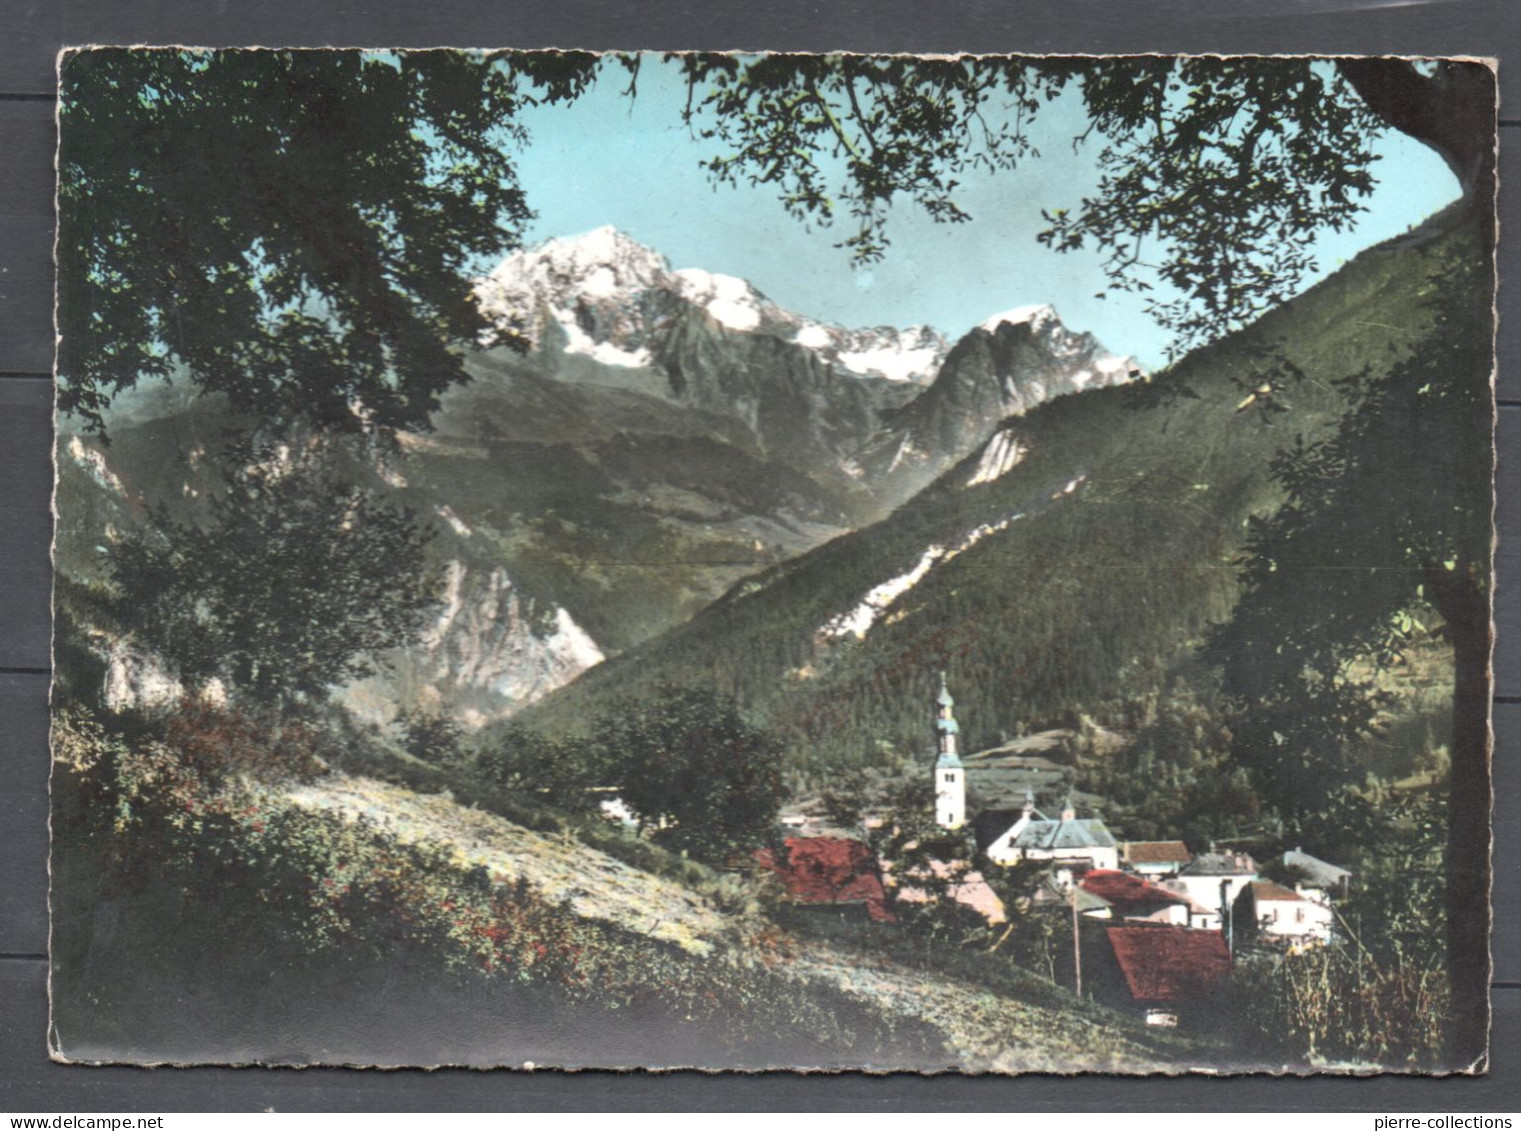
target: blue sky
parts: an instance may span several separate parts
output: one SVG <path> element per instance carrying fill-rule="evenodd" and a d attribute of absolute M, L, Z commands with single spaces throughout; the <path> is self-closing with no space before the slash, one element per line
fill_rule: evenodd
<path fill-rule="evenodd" d="M 1014 173 L 967 175 L 958 200 L 974 217 L 968 224 L 940 225 L 909 205 L 894 210 L 887 232 L 893 243 L 884 261 L 865 269 L 851 266 L 848 252 L 831 246 L 850 229 L 810 230 L 786 214 L 768 189 L 714 187 L 698 162 L 719 152 L 718 143 L 693 138 L 679 120 L 686 92 L 675 71 L 652 55 L 640 70 L 638 99 L 623 98 L 624 74 L 612 66 L 592 91 L 569 107 L 541 107 L 519 117 L 532 136 L 519 161 L 520 180 L 538 217 L 526 234 L 530 243 L 611 224 L 666 255 L 675 267 L 697 267 L 744 277 L 777 303 L 810 316 L 851 326 L 931 324 L 955 337 L 997 311 L 1034 303 L 1052 303 L 1070 328 L 1093 331 L 1107 347 L 1156 367 L 1163 362 L 1169 336 L 1146 315 L 1141 298 L 1113 292 L 1104 301 L 1094 298 L 1103 281 L 1098 256 L 1082 252 L 1057 254 L 1036 243 L 1043 208 L 1074 206 L 1096 181 L 1097 143 L 1075 152 L 1070 141 L 1085 125 L 1078 100 L 1065 98 L 1043 111 L 1036 128 L 1041 157 L 1028 160 Z M 1437 154 L 1393 131 L 1384 137 L 1375 169 L 1380 185 L 1355 231 L 1325 234 L 1317 248 L 1323 275 L 1372 244 L 1403 231 L 1458 197 L 1457 183 Z"/>

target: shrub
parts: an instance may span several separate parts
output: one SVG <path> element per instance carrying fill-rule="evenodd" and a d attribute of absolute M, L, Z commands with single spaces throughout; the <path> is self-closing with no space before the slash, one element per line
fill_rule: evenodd
<path fill-rule="evenodd" d="M 182 761 L 208 784 L 216 786 L 231 777 L 246 776 L 258 781 L 270 781 L 288 777 L 308 781 L 328 768 L 324 753 L 332 753 L 332 740 L 308 723 L 283 719 L 275 711 L 258 709 L 247 710 L 215 705 L 202 700 L 185 699 L 167 715 L 164 724 L 164 741 L 177 752 Z"/>
<path fill-rule="evenodd" d="M 1237 989 L 1242 1005 L 1240 1013 L 1249 1050 L 1283 1064 L 1373 1066 L 1429 1070 L 1445 1066 L 1444 1047 L 1450 1016 L 1449 988 L 1445 975 L 1434 967 L 1375 958 L 1358 945 L 1321 947 L 1238 966 Z"/>

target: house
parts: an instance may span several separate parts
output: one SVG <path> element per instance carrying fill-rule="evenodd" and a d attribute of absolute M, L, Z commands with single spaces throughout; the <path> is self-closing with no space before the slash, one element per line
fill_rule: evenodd
<path fill-rule="evenodd" d="M 786 837 L 780 852 L 771 848 L 760 848 L 754 855 L 757 863 L 780 878 L 790 903 L 816 908 L 862 908 L 871 920 L 891 923 L 896 919 L 887 906 L 887 898 L 875 856 L 865 843 L 847 837 Z"/>
<path fill-rule="evenodd" d="M 1093 870 L 1080 877 L 1079 886 L 1084 893 L 1100 898 L 1111 907 L 1113 918 L 1187 927 L 1197 918 L 1204 918 L 1204 911 L 1182 893 L 1169 891 L 1138 877 L 1121 871 Z"/>
<path fill-rule="evenodd" d="M 1035 891 L 1031 901 L 1034 908 L 1044 911 L 1070 912 L 1075 902 L 1078 914 L 1086 918 L 1110 920 L 1117 917 L 1112 905 L 1102 897 L 1075 885 L 1063 889 L 1054 879 L 1048 878 Z"/>
<path fill-rule="evenodd" d="M 1195 857 L 1173 877 L 1158 882 L 1169 891 L 1183 893 L 1205 912 L 1195 924 L 1203 929 L 1219 930 L 1226 926 L 1227 914 L 1245 885 L 1259 879 L 1257 862 L 1244 852 L 1211 852 Z"/>
<path fill-rule="evenodd" d="M 1345 895 L 1353 874 L 1348 870 L 1327 862 L 1296 848 L 1284 853 L 1282 859 L 1283 869 L 1295 878 L 1295 888 L 1332 895 Z"/>
<path fill-rule="evenodd" d="M 1334 939 L 1334 913 L 1328 904 L 1273 882 L 1255 880 L 1244 887 L 1235 901 L 1234 930 L 1238 938 L 1273 945 L 1299 946 L 1325 944 Z"/>
<path fill-rule="evenodd" d="M 1176 1026 L 1191 1013 L 1196 1014 L 1208 1009 L 1213 999 L 1228 986 L 1232 969 L 1231 956 L 1222 933 L 1175 926 L 1121 925 L 1107 927 L 1104 931 L 1113 965 L 1118 967 L 1122 991 L 1112 1004 L 1130 1006 L 1151 1025 Z"/>
<path fill-rule="evenodd" d="M 1051 861 L 1063 887 L 1070 886 L 1075 877 L 1093 869 L 1116 870 L 1118 866 L 1118 845 L 1100 818 L 1079 819 L 1069 797 L 1057 819 L 1049 819 L 1035 807 L 1033 795 L 1027 792 L 1024 807 L 1012 821 L 1006 824 L 1007 811 L 974 823 L 974 832 L 978 834 L 980 851 L 994 864 L 1010 865 L 1029 860 Z M 1001 831 L 992 831 L 1003 823 Z"/>
<path fill-rule="evenodd" d="M 1153 877 L 1174 875 L 1191 862 L 1192 857 L 1183 841 L 1177 840 L 1165 841 L 1127 841 L 1121 843 L 1119 853 L 1121 867 L 1125 870 L 1143 876 Z"/>

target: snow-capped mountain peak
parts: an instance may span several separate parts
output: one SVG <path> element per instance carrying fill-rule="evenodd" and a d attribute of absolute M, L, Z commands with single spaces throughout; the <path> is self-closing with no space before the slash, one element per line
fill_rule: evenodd
<path fill-rule="evenodd" d="M 610 368 L 661 370 L 667 331 L 677 313 L 695 308 L 724 334 L 773 336 L 813 354 L 841 379 L 868 378 L 928 388 L 935 382 L 952 351 L 952 341 L 931 326 L 849 328 L 804 316 L 779 306 L 744 278 L 693 267 L 673 268 L 667 258 L 614 227 L 606 226 L 577 235 L 559 237 L 513 253 L 475 285 L 478 303 L 494 327 L 485 344 L 505 333 L 525 337 L 531 346 L 562 355 L 578 355 Z M 1130 360 L 1110 358 L 1090 335 L 1069 330 L 1050 304 L 1032 304 L 1001 311 L 973 328 L 998 338 L 1005 327 L 1023 327 L 1061 365 L 1072 370 L 1071 389 L 1127 379 Z"/>
<path fill-rule="evenodd" d="M 810 319 L 775 304 L 745 279 L 694 267 L 672 269 L 667 258 L 614 227 L 606 226 L 578 235 L 558 237 L 508 255 L 490 274 L 476 281 L 475 291 L 480 308 L 494 326 L 490 339 L 503 332 L 518 333 L 539 348 L 551 323 L 560 324 L 563 352 L 588 356 L 604 364 L 627 367 L 650 365 L 648 307 L 644 300 L 652 291 L 672 294 L 701 310 L 725 331 L 743 333 L 769 332 L 813 352 L 825 363 L 857 376 L 920 384 L 932 381 L 950 346 L 943 334 L 927 326 L 852 329 Z"/>
<path fill-rule="evenodd" d="M 995 333 L 1000 326 L 1005 323 L 1017 325 L 1029 323 L 1036 330 L 1042 329 L 1046 324 L 1060 321 L 1053 307 L 1047 304 L 1035 304 L 1018 307 L 992 315 L 980 324 L 980 328 L 990 333 Z"/>
<path fill-rule="evenodd" d="M 609 225 L 580 235 L 556 238 L 509 255 L 486 277 L 476 281 L 475 292 L 482 311 L 490 320 L 506 325 L 523 318 L 541 302 L 557 308 L 573 307 L 577 299 L 605 300 L 665 283 L 671 274 L 667 259 Z"/>
<path fill-rule="evenodd" d="M 713 273 L 697 268 L 686 268 L 674 272 L 681 296 L 702 307 L 716 321 L 730 330 L 753 331 L 759 328 L 766 315 L 781 316 L 784 321 L 787 314 L 766 299 L 745 280 L 734 276 Z"/>

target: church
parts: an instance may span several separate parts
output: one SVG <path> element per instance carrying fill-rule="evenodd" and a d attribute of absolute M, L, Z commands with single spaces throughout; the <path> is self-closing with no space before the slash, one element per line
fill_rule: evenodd
<path fill-rule="evenodd" d="M 954 700 L 948 689 L 945 672 L 941 672 L 935 724 L 938 751 L 935 766 L 936 821 L 939 826 L 948 830 L 961 829 L 966 823 L 967 805 L 966 770 L 958 755 L 959 725 L 954 715 Z"/>
<path fill-rule="evenodd" d="M 1073 876 L 1091 870 L 1117 870 L 1120 848 L 1101 818 L 1078 818 L 1070 792 L 1056 820 L 1037 810 L 1033 793 L 1027 790 L 1022 810 L 989 810 L 978 814 L 972 828 L 977 852 L 995 864 L 1010 865 L 1028 860 L 1052 861 L 1062 885 L 1071 886 Z M 954 714 L 954 702 L 943 671 L 936 702 L 935 723 L 937 754 L 934 766 L 936 821 L 941 828 L 957 831 L 968 824 L 967 770 L 958 753 L 960 729 Z"/>

